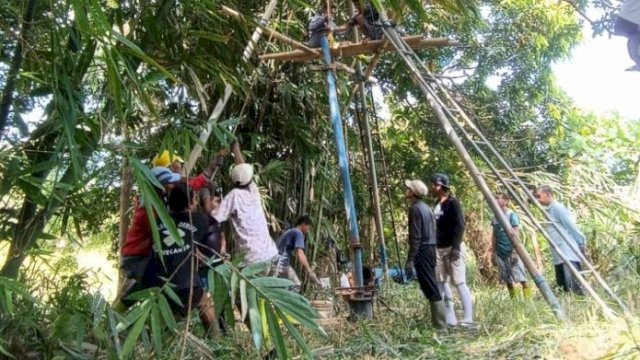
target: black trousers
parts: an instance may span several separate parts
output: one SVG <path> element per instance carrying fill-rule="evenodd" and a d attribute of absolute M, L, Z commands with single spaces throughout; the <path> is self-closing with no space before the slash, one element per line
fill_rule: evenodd
<path fill-rule="evenodd" d="M 562 264 L 555 265 L 556 282 L 558 286 L 562 288 L 566 292 L 572 292 L 576 294 L 583 295 L 583 291 L 581 286 L 577 279 L 573 275 L 570 270 L 568 266 Z M 571 262 L 574 267 L 579 271 L 581 271 L 581 263 L 577 262 Z"/>
<path fill-rule="evenodd" d="M 414 260 L 414 265 L 418 281 L 421 289 L 426 298 L 431 302 L 437 301 L 441 301 L 442 297 L 438 288 L 435 276 L 436 258 L 436 245 L 422 245 L 419 250 L 419 251 Z"/>

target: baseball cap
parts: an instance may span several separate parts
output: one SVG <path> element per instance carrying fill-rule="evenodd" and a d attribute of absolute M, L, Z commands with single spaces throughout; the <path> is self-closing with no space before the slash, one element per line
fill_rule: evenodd
<path fill-rule="evenodd" d="M 449 177 L 445 174 L 439 173 L 437 173 L 432 176 L 431 181 L 432 183 L 443 186 L 443 187 L 448 188 L 450 187 L 450 181 Z"/>
<path fill-rule="evenodd" d="M 182 177 L 181 175 L 170 171 L 167 167 L 157 166 L 151 169 L 152 173 L 161 184 L 164 185 L 175 183 L 181 181 Z"/>
<path fill-rule="evenodd" d="M 235 186 L 244 186 L 248 185 L 251 181 L 253 176 L 253 167 L 251 164 L 244 163 L 237 165 L 232 169 L 231 174 L 231 180 Z"/>
<path fill-rule="evenodd" d="M 412 191 L 415 196 L 422 197 L 428 195 L 428 189 L 426 185 L 423 181 L 419 180 L 406 180 L 405 183 L 406 187 Z"/>

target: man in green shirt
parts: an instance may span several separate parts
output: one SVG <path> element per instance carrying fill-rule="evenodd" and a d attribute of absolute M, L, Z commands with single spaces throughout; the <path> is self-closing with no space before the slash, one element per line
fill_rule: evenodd
<path fill-rule="evenodd" d="M 505 230 L 494 216 L 491 222 L 493 229 L 491 253 L 493 265 L 498 267 L 500 280 L 506 284 L 511 298 L 518 297 L 514 285 L 516 283 L 522 283 L 524 297 L 529 298 L 532 294 L 531 289 L 528 285 L 525 270 L 521 260 L 513 248 L 513 245 Z M 497 193 L 496 199 L 502 210 L 508 219 L 514 232 L 518 232 L 520 223 L 518 215 L 507 207 L 510 200 L 507 194 L 503 193 Z"/>

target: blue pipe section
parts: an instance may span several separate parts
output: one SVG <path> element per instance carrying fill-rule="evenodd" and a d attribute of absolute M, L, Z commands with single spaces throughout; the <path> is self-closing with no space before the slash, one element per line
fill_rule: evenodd
<path fill-rule="evenodd" d="M 322 50 L 324 64 L 326 68 L 327 80 L 329 95 L 330 114 L 337 148 L 338 160 L 344 192 L 344 201 L 347 218 L 350 229 L 350 244 L 354 251 L 354 265 L 353 269 L 354 273 L 356 287 L 361 289 L 364 285 L 363 278 L 362 249 L 360 245 L 359 232 L 356 209 L 353 194 L 350 177 L 347 155 L 337 93 L 335 76 L 331 68 L 332 63 L 332 59 L 326 34 L 321 37 L 320 42 Z"/>

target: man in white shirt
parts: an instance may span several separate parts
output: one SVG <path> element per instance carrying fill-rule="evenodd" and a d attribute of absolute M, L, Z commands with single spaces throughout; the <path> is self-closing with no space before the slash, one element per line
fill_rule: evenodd
<path fill-rule="evenodd" d="M 270 235 L 259 191 L 253 179 L 253 168 L 251 164 L 247 164 L 242 156 L 239 144 L 235 141 L 231 148 L 234 156 L 235 166 L 232 170 L 231 177 L 234 187 L 223 199 L 218 208 L 211 212 L 211 216 L 220 223 L 230 218 L 235 230 L 236 251 L 244 255 L 244 265 L 250 265 L 258 262 L 269 261 L 275 261 L 278 254 L 277 246 Z"/>

